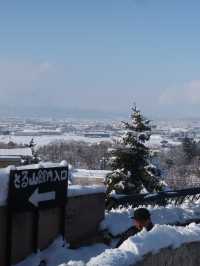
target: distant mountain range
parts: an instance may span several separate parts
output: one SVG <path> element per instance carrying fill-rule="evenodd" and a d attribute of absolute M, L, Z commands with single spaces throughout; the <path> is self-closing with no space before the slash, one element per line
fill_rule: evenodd
<path fill-rule="evenodd" d="M 63 118 L 84 119 L 118 119 L 123 119 L 127 118 L 128 114 L 125 113 L 115 112 L 97 110 L 87 109 L 70 108 L 38 107 L 29 107 L 31 106 L 23 107 L 15 107 L 11 106 L 3 107 L 1 105 L 0 110 L 0 116 L 13 116 L 25 118 L 30 117 L 36 118 L 38 117 L 42 117 Z"/>
<path fill-rule="evenodd" d="M 12 106 L 4 106 L 0 105 L 0 116 L 7 117 L 31 118 L 41 118 L 70 119 L 81 120 L 85 119 L 92 120 L 118 120 L 116 121 L 127 120 L 130 116 L 130 110 L 128 107 L 126 112 L 112 111 L 75 108 L 62 107 L 42 106 Z M 170 109 L 163 112 L 155 112 L 152 109 L 151 114 L 144 110 L 144 115 L 153 120 L 167 120 L 186 119 L 190 120 L 195 119 L 200 119 L 197 110 L 189 112 L 188 111 L 188 115 L 183 116 L 182 114 L 174 110 Z"/>

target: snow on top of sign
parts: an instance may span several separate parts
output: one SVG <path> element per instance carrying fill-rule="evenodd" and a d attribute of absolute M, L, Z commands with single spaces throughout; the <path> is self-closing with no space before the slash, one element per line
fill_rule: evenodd
<path fill-rule="evenodd" d="M 62 160 L 64 161 L 61 161 L 59 165 L 65 167 L 67 167 L 67 165 L 70 169 L 71 165 L 68 164 L 66 160 Z"/>
<path fill-rule="evenodd" d="M 66 167 L 68 165 L 66 161 L 62 161 L 61 163 L 43 162 L 39 162 L 38 164 L 31 164 L 17 167 L 18 170 L 36 169 L 42 168 L 46 168 L 61 167 Z"/>
<path fill-rule="evenodd" d="M 72 197 L 76 196 L 92 194 L 101 193 L 105 193 L 105 186 L 95 185 L 86 186 L 76 185 L 70 185 L 68 188 L 68 197 Z"/>
<path fill-rule="evenodd" d="M 196 242 L 200 241 L 200 225 L 192 224 L 185 227 L 180 227 L 165 225 L 157 225 L 148 233 L 145 229 L 141 232 L 125 241 L 118 249 L 108 249 L 97 257 L 91 259 L 86 265 L 89 266 L 98 266 L 102 265 L 111 266 L 126 266 L 133 265 L 143 258 L 143 256 L 149 253 L 155 253 L 164 248 L 170 247 L 177 248 L 186 243 Z"/>
<path fill-rule="evenodd" d="M 27 147 L 25 148 L 21 148 L 5 149 L 0 149 L 0 156 L 32 156 L 32 153 L 31 148 Z"/>

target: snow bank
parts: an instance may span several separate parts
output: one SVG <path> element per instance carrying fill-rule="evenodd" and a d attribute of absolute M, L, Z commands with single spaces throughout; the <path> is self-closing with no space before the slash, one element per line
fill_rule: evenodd
<path fill-rule="evenodd" d="M 200 206 L 199 201 L 195 203 L 188 203 L 183 204 L 178 207 L 173 206 L 175 205 L 170 205 L 163 207 L 156 207 L 149 206 L 147 207 L 151 213 L 153 223 L 162 225 L 163 224 L 170 224 L 183 223 L 190 220 L 195 219 L 200 219 Z M 107 229 L 113 236 L 117 236 L 128 230 L 133 224 L 132 218 L 130 218 L 133 214 L 133 210 L 130 206 L 129 208 L 119 208 L 106 213 L 105 220 L 101 224 L 101 229 Z"/>
<path fill-rule="evenodd" d="M 177 248 L 186 243 L 196 242 L 200 242 L 200 225 L 193 224 L 183 227 L 164 225 L 155 225 L 153 229 L 149 232 L 144 229 L 143 231 L 128 239 L 118 248 L 112 249 L 105 245 L 100 244 L 84 247 L 74 250 L 68 249 L 66 245 L 63 245 L 62 238 L 57 239 L 48 249 L 31 256 L 22 262 L 21 262 L 14 266 L 38 266 L 41 260 L 45 260 L 48 266 L 103 266 L 101 265 L 110 266 L 128 266 L 133 265 L 140 260 L 142 260 L 143 256 L 149 253 L 158 253 L 161 249 L 169 247 L 173 248 Z"/>
<path fill-rule="evenodd" d="M 130 219 L 130 214 L 132 210 L 131 206 L 130 208 L 122 208 L 114 209 L 106 213 L 105 219 L 103 220 L 101 224 L 101 228 L 102 230 L 106 229 L 114 236 L 120 235 L 121 234 L 129 229 L 133 224 L 131 217 Z"/>
<path fill-rule="evenodd" d="M 73 169 L 71 173 L 73 179 L 74 178 L 99 178 L 104 180 L 106 177 L 109 172 L 110 174 L 110 171 L 102 170 L 94 170 L 78 169 Z"/>
<path fill-rule="evenodd" d="M 64 246 L 61 238 L 57 239 L 49 248 L 35 255 L 33 255 L 14 266 L 38 266 L 41 260 L 45 260 L 48 266 L 120 266 L 131 266 L 143 258 L 143 256 L 149 253 L 158 253 L 161 249 L 169 247 L 177 248 L 186 243 L 196 242 L 200 242 L 200 225 L 192 224 L 186 227 L 181 227 L 165 225 L 157 225 L 149 232 L 143 231 L 128 239 L 117 249 L 108 249 L 108 247 L 102 244 L 98 244 L 74 250 L 71 250 Z"/>
<path fill-rule="evenodd" d="M 77 169 L 72 169 L 70 172 L 70 180 L 73 185 L 103 185 L 107 175 L 109 172 L 110 171 L 102 170 L 95 170 Z"/>
<path fill-rule="evenodd" d="M 32 157 L 32 152 L 31 148 L 27 147 L 25 148 L 20 148 L 4 149 L 0 149 L 0 156 L 27 156 Z"/>
<path fill-rule="evenodd" d="M 118 249 L 107 250 L 95 258 L 92 258 L 87 264 L 87 266 L 98 266 L 102 265 L 107 266 L 118 266 L 116 265 L 124 266 L 128 266 L 133 265 L 137 262 L 142 259 L 143 256 L 149 253 L 156 253 L 163 248 L 171 247 L 176 248 L 180 247 L 184 243 L 196 242 L 200 241 L 200 225 L 192 224 L 186 227 L 180 227 L 165 225 L 156 225 L 149 233 L 145 230 L 134 236 L 125 241 Z"/>

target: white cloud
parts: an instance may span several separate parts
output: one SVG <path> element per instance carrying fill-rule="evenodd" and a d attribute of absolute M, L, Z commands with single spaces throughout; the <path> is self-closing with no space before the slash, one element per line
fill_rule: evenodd
<path fill-rule="evenodd" d="M 182 85 L 184 86 L 180 87 L 172 87 L 164 90 L 159 99 L 160 104 L 165 105 L 185 104 L 190 104 L 195 105 L 200 104 L 200 80 L 193 80 Z"/>

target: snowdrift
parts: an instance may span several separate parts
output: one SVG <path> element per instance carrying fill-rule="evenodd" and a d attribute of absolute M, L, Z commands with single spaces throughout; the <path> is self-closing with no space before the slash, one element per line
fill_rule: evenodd
<path fill-rule="evenodd" d="M 200 242 L 200 225 L 192 224 L 185 227 L 180 227 L 165 225 L 156 225 L 151 232 L 147 232 L 144 230 L 140 233 L 132 237 L 127 240 L 117 249 L 113 249 L 107 250 L 95 258 L 93 258 L 85 265 L 90 266 L 98 266 L 102 265 L 107 266 L 130 266 L 137 265 L 137 262 L 141 261 L 144 256 L 150 253 L 157 254 L 162 248 L 172 248 L 176 249 L 186 243 L 196 242 Z M 182 266 L 182 264 L 177 264 L 177 266 Z M 182 260 L 180 255 L 180 257 L 180 263 Z M 141 265 L 146 265 L 145 263 Z"/>

